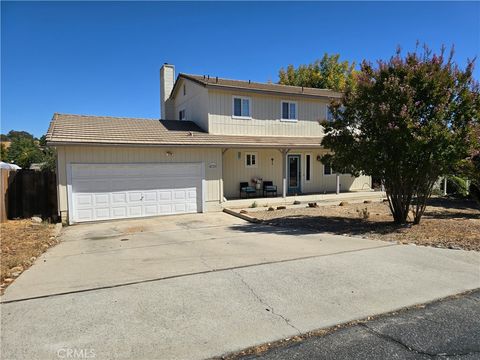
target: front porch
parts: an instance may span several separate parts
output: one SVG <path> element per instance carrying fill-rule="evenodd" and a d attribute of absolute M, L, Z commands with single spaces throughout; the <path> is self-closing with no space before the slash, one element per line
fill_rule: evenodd
<path fill-rule="evenodd" d="M 322 164 L 321 158 L 328 151 L 318 146 L 314 148 L 230 148 L 222 150 L 222 186 L 223 202 L 237 201 L 241 203 L 250 204 L 254 201 L 265 203 L 289 203 L 300 196 L 307 201 L 319 201 L 324 197 L 344 193 L 371 190 L 371 178 L 367 176 L 354 177 L 349 174 L 342 174 L 334 173 L 331 168 Z M 276 197 L 271 197 L 274 193 L 269 193 L 267 198 L 263 191 L 263 186 L 266 181 L 272 184 L 277 188 Z M 240 189 L 246 186 L 254 187 L 258 181 L 256 190 L 250 189 L 248 194 Z"/>

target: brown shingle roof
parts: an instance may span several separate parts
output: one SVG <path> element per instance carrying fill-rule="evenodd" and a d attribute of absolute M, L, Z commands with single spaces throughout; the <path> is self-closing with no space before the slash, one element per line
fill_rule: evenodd
<path fill-rule="evenodd" d="M 55 113 L 51 122 L 46 136 L 48 143 L 52 145 L 67 144 L 100 144 L 123 145 L 182 146 L 234 147 L 280 147 L 284 148 L 293 147 L 320 147 L 321 137 L 289 137 L 267 136 L 231 136 L 210 134 L 204 131 L 193 122 L 189 121 L 163 120 L 132 118 L 62 114 Z"/>
<path fill-rule="evenodd" d="M 312 97 L 335 98 L 341 97 L 341 93 L 326 89 L 311 88 L 305 87 L 283 85 L 272 83 L 262 83 L 247 81 L 233 80 L 215 77 L 209 77 L 205 76 L 180 73 L 172 91 L 172 96 L 175 94 L 177 89 L 178 79 L 185 78 L 207 87 L 223 89 L 230 89 L 259 92 L 268 93 L 286 94 L 291 95 Z"/>

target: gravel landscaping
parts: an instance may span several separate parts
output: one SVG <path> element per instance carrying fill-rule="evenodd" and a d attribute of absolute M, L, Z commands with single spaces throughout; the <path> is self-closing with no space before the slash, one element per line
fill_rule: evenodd
<path fill-rule="evenodd" d="M 51 246 L 55 245 L 58 241 L 55 235 L 55 225 L 44 223 L 38 223 L 29 219 L 27 220 L 10 220 L 5 223 L 0 224 L 1 234 L 1 238 L 0 247 L 1 251 L 0 282 L 0 294 L 2 294 L 7 286 L 25 270 L 32 265 L 38 256 L 44 252 Z"/>
<path fill-rule="evenodd" d="M 288 208 L 283 210 L 248 212 L 248 215 L 271 225 L 277 226 L 301 228 L 310 231 L 315 231 L 377 239 L 402 243 L 412 243 L 420 245 L 459 249 L 480 251 L 480 209 L 475 202 L 468 200 L 437 198 L 432 198 L 429 202 L 427 209 L 419 225 L 408 224 L 404 226 L 395 225 L 387 203 L 372 202 L 349 204 L 342 201 L 342 206 L 320 206 L 315 208 L 305 207 Z"/>

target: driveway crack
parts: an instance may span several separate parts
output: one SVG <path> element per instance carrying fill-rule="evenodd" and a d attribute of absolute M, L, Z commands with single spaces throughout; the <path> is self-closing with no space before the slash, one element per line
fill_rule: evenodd
<path fill-rule="evenodd" d="M 257 300 L 259 302 L 266 307 L 266 310 L 270 312 L 275 316 L 279 317 L 280 318 L 290 327 L 297 331 L 300 336 L 301 332 L 296 326 L 292 324 L 290 320 L 281 314 L 276 312 L 274 308 L 270 305 L 255 292 L 255 291 L 245 280 L 239 273 L 232 269 L 231 271 L 237 276 L 244 285 L 251 293 Z"/>
<path fill-rule="evenodd" d="M 441 358 L 446 357 L 461 356 L 465 356 L 479 353 L 475 351 L 463 353 L 456 353 L 452 354 L 444 353 L 434 354 L 416 349 L 409 346 L 405 344 L 399 340 L 395 338 L 375 330 L 370 327 L 365 323 L 359 323 L 358 325 L 364 328 L 369 332 L 374 335 L 381 338 L 386 341 L 392 343 L 399 345 L 405 349 L 416 354 L 426 356 L 432 358 L 432 359 L 440 357 Z"/>

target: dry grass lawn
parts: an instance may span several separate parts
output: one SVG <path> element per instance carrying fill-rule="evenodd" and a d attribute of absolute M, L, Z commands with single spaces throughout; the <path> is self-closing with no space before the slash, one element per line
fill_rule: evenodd
<path fill-rule="evenodd" d="M 284 210 L 250 212 L 249 215 L 272 225 L 291 227 L 308 231 L 315 231 L 349 235 L 403 243 L 412 243 L 421 245 L 480 251 L 480 210 L 474 201 L 453 199 L 434 198 L 430 200 L 429 204 L 420 224 L 416 225 L 409 224 L 402 226 L 395 225 L 387 203 L 346 204 L 345 206 L 321 206 L 317 208 L 288 208 Z"/>
<path fill-rule="evenodd" d="M 26 269 L 32 265 L 36 258 L 51 246 L 57 243 L 57 239 L 53 235 L 54 225 L 43 223 L 35 223 L 30 220 L 9 220 L 8 222 L 0 224 L 1 234 L 0 247 L 1 251 L 0 272 L 0 291 L 2 294 L 7 286 Z"/>

